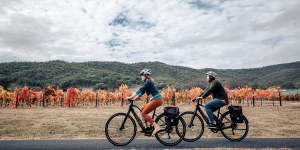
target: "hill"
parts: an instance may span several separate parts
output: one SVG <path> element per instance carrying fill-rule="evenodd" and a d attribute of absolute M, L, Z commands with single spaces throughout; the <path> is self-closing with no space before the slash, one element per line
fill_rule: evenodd
<path fill-rule="evenodd" d="M 21 87 L 25 85 L 32 86 L 39 86 L 58 85 L 64 89 L 68 87 L 83 87 L 108 89 L 112 89 L 117 87 L 123 83 L 133 87 L 141 84 L 141 83 L 138 73 L 142 68 L 149 68 L 153 70 L 153 76 L 158 87 L 163 88 L 169 85 L 178 88 L 190 88 L 194 86 L 204 88 L 208 85 L 205 81 L 205 72 L 212 70 L 219 74 L 220 80 L 224 83 L 226 87 L 231 88 L 242 87 L 248 85 L 255 88 L 265 88 L 271 86 L 280 86 L 284 88 L 300 88 L 300 61 L 291 63 L 281 64 L 257 68 L 243 69 L 214 69 L 210 68 L 200 69 L 194 69 L 186 67 L 169 65 L 159 62 L 145 62 L 129 64 L 118 62 L 99 62 L 95 61 L 78 63 L 79 62 L 68 62 L 57 60 L 54 61 L 42 62 L 20 62 L 0 63 L 0 85 L 6 88 L 10 88 Z"/>

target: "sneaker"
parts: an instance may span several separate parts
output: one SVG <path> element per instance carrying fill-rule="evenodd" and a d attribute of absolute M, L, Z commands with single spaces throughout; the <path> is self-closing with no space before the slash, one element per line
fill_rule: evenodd
<path fill-rule="evenodd" d="M 206 126 L 209 128 L 216 128 L 216 124 L 210 123 Z"/>
<path fill-rule="evenodd" d="M 158 127 L 154 128 L 154 131 L 153 129 L 152 135 L 154 135 L 160 130 L 160 126 L 156 126 Z"/>

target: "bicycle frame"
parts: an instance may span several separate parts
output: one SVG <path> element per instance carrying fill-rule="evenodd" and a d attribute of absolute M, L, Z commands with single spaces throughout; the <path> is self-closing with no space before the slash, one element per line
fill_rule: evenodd
<path fill-rule="evenodd" d="M 204 120 L 206 123 L 207 124 L 209 124 L 210 123 L 208 118 L 206 114 L 205 114 L 201 108 L 201 105 L 203 108 L 202 102 L 202 100 L 200 105 L 199 100 L 197 100 L 197 103 L 194 111 L 194 115 L 192 116 L 190 124 L 191 123 L 194 121 L 195 115 L 195 113 L 196 115 L 198 111 L 199 112 L 201 116 Z M 218 112 L 217 118 L 219 119 L 220 117 L 221 114 L 222 116 L 222 113 L 220 113 L 220 109 L 219 107 Z M 218 120 L 216 120 L 217 122 L 218 124 Z M 188 126 L 190 126 L 189 124 Z"/>
<path fill-rule="evenodd" d="M 138 123 L 138 124 L 142 130 L 143 133 L 146 133 L 147 131 L 142 121 L 138 116 L 136 112 L 135 112 L 133 108 L 135 107 L 136 108 L 141 111 L 141 109 L 137 106 L 133 104 L 133 100 L 130 100 L 130 103 L 128 111 L 124 120 L 122 123 L 120 130 L 123 129 L 124 129 L 124 125 L 127 119 L 130 114 L 131 113 L 132 113 L 134 117 Z M 153 120 L 156 115 L 155 112 L 156 114 L 156 109 L 154 109 L 152 117 Z"/>

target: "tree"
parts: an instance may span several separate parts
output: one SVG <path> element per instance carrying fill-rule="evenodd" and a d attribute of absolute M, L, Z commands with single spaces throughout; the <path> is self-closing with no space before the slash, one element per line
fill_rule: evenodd
<path fill-rule="evenodd" d="M 295 87 L 294 83 L 292 82 L 286 82 L 282 84 L 282 88 L 287 89 L 294 89 Z"/>
<path fill-rule="evenodd" d="M 7 89 L 11 83 L 12 81 L 13 80 L 8 78 L 2 77 L 0 77 L 0 84 L 3 88 L 7 90 Z"/>

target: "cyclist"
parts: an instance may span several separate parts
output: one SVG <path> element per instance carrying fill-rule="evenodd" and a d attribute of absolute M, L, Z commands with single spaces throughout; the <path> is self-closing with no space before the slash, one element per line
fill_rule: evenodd
<path fill-rule="evenodd" d="M 144 83 L 144 85 L 129 97 L 126 98 L 128 99 L 132 99 L 134 100 L 141 96 L 145 93 L 149 96 L 151 93 L 152 97 L 149 103 L 145 104 L 141 109 L 141 114 L 144 119 L 152 125 L 154 126 L 154 130 L 152 134 L 153 135 L 160 130 L 160 126 L 154 122 L 152 118 L 148 115 L 147 114 L 151 112 L 156 108 L 162 105 L 163 101 L 162 99 L 162 95 L 159 92 L 156 86 L 155 86 L 152 78 L 151 75 L 152 74 L 150 69 L 144 69 L 140 71 L 140 75 L 142 80 Z"/>
<path fill-rule="evenodd" d="M 203 99 L 212 94 L 213 98 L 213 100 L 207 103 L 206 103 L 204 107 L 207 115 L 208 115 L 210 123 L 208 125 L 209 129 L 210 128 L 216 127 L 216 124 L 214 124 L 214 121 L 218 119 L 217 118 L 213 113 L 215 111 L 219 109 L 219 108 L 228 104 L 228 97 L 226 92 L 221 83 L 217 80 L 216 79 L 217 75 L 215 72 L 211 71 L 210 71 L 206 73 L 206 78 L 209 84 L 209 86 L 201 93 L 199 97 L 195 98 L 198 99 Z"/>

